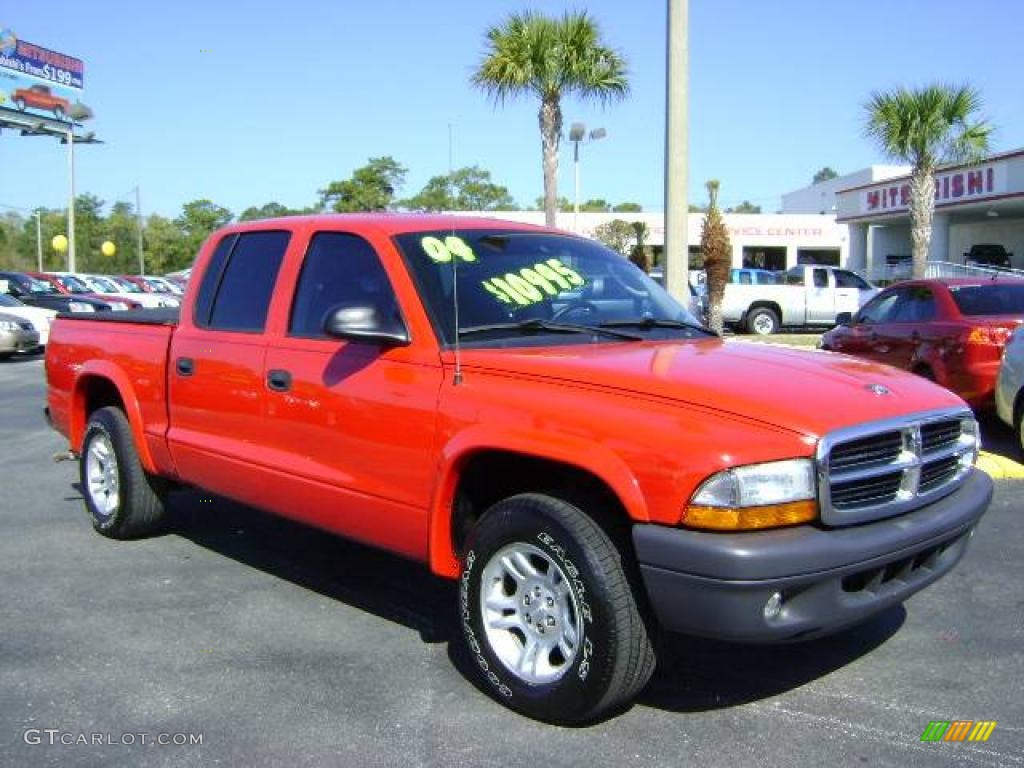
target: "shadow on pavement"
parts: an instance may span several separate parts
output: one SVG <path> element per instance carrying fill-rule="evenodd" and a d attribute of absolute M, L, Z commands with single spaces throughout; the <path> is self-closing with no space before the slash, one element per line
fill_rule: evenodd
<path fill-rule="evenodd" d="M 652 680 L 637 702 L 641 705 L 677 712 L 697 712 L 734 706 L 774 696 L 801 686 L 826 675 L 867 654 L 890 638 L 903 624 L 907 613 L 901 605 L 883 612 L 867 622 L 833 636 L 799 643 L 776 645 L 745 645 L 672 635 L 667 637 L 659 653 L 659 665 Z"/>
<path fill-rule="evenodd" d="M 214 515 L 202 500 L 212 498 L 207 494 L 180 491 L 171 496 L 171 531 L 199 546 L 417 632 L 425 643 L 448 643 L 448 655 L 454 667 L 481 692 L 490 693 L 475 673 L 474 662 L 458 640 L 455 583 L 431 575 L 424 566 L 218 497 Z M 670 711 L 691 712 L 723 708 L 773 696 L 821 677 L 867 653 L 888 639 L 901 625 L 906 614 L 901 607 L 887 611 L 866 624 L 831 638 L 790 645 L 748 646 L 672 635 L 664 639 L 658 670 L 637 703 Z"/>

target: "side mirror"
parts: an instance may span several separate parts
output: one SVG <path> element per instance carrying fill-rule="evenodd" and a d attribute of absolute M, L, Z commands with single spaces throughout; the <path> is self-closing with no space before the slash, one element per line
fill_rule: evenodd
<path fill-rule="evenodd" d="M 407 346 L 410 342 L 408 331 L 402 322 L 396 318 L 386 318 L 378 308 L 372 305 L 352 304 L 345 304 L 333 308 L 327 313 L 324 324 L 324 330 L 327 335 L 336 338 L 384 346 Z"/>
<path fill-rule="evenodd" d="M 853 324 L 853 314 L 850 312 L 842 312 L 837 314 L 836 319 L 836 324 L 842 326 L 849 326 Z"/>

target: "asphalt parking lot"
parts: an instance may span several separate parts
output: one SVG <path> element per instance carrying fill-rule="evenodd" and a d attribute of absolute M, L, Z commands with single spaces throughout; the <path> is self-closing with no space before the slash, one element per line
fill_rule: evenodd
<path fill-rule="evenodd" d="M 898 608 L 840 636 L 794 646 L 757 648 L 671 637 L 650 687 L 630 710 L 588 728 L 566 729 L 539 724 L 504 710 L 467 681 L 469 668 L 456 643 L 454 588 L 413 564 L 197 492 L 174 495 L 172 531 L 147 541 L 112 542 L 93 533 L 76 488 L 77 465 L 50 460 L 66 444 L 42 422 L 43 372 L 40 359 L 21 359 L 0 364 L 0 580 L 0 765 L 295 766 L 343 765 L 418 766 L 736 766 L 741 765 L 1024 766 L 1024 538 L 1021 534 L 1023 480 L 998 479 L 996 497 L 964 560 L 951 575 Z M 924 729 L 935 720 L 997 720 L 987 743 L 920 742 Z M 995 421 L 984 422 L 988 450 L 1013 456 L 1010 435 Z M 203 743 L 153 745 L 160 734 Z"/>

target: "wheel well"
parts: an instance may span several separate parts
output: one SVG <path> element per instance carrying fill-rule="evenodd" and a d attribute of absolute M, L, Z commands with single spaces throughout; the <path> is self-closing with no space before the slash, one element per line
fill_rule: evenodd
<path fill-rule="evenodd" d="M 1019 424 L 1024 416 L 1024 387 L 1017 394 L 1015 400 L 1013 410 L 1013 417 L 1014 425 Z"/>
<path fill-rule="evenodd" d="M 764 301 L 759 301 L 752 304 L 751 305 L 748 310 L 747 315 L 748 316 L 756 310 L 759 309 L 766 309 L 771 310 L 781 321 L 781 309 L 776 303 Z"/>
<path fill-rule="evenodd" d="M 111 406 L 119 407 L 122 411 L 126 410 L 120 394 L 114 384 L 104 377 L 91 376 L 82 384 L 82 396 L 84 423 L 88 423 L 90 415 L 100 408 Z"/>
<path fill-rule="evenodd" d="M 455 553 L 460 552 L 475 523 L 485 511 L 498 501 L 520 493 L 543 493 L 560 498 L 578 506 L 607 533 L 615 545 L 621 549 L 627 543 L 631 523 L 627 511 L 614 491 L 600 478 L 581 468 L 553 460 L 542 459 L 505 451 L 483 451 L 470 458 L 461 472 L 453 503 L 452 542 Z"/>

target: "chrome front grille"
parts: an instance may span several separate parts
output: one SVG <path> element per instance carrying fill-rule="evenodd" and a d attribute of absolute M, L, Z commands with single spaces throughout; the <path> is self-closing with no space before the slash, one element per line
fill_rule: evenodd
<path fill-rule="evenodd" d="M 848 428 L 828 434 L 820 442 L 818 448 L 818 480 L 822 522 L 827 525 L 842 526 L 897 515 L 928 503 L 954 490 L 963 480 L 976 458 L 978 447 L 977 425 L 970 409 L 942 410 Z"/>

